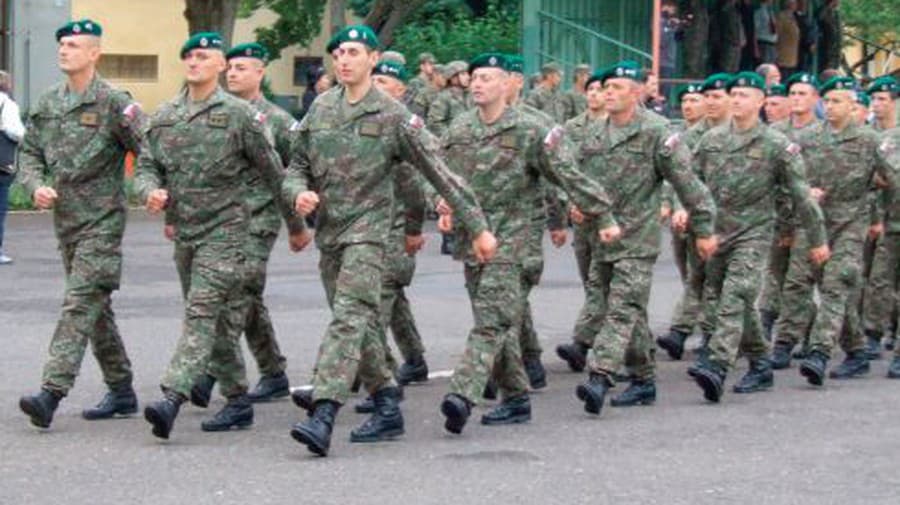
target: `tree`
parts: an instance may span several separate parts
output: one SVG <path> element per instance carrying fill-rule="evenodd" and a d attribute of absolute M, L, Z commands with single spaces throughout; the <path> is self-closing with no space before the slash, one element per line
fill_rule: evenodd
<path fill-rule="evenodd" d="M 860 36 L 874 42 L 890 44 L 896 43 L 900 34 L 900 7 L 897 0 L 843 0 L 840 5 L 840 12 L 845 27 L 853 30 Z"/>
<path fill-rule="evenodd" d="M 256 9 L 265 8 L 270 10 L 276 14 L 277 19 L 272 26 L 255 28 L 255 34 L 258 42 L 262 44 L 269 50 L 271 59 L 277 59 L 284 48 L 297 44 L 302 45 L 308 44 L 320 33 L 323 15 L 327 0 L 241 0 L 239 16 L 243 18 L 249 17 Z"/>
<path fill-rule="evenodd" d="M 216 31 L 222 36 L 226 46 L 230 46 L 237 13 L 240 0 L 185 0 L 185 8 L 184 15 L 188 23 L 188 30 L 190 34 L 205 31 Z"/>
<path fill-rule="evenodd" d="M 379 40 L 384 47 L 389 47 L 393 41 L 394 30 L 411 14 L 420 8 L 425 2 L 425 0 L 375 0 L 364 21 L 365 24 L 373 28 L 379 36 Z"/>

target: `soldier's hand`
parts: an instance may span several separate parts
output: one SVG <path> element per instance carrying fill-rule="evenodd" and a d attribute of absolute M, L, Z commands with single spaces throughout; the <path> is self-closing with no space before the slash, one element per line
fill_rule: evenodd
<path fill-rule="evenodd" d="M 794 235 L 786 235 L 778 238 L 777 246 L 781 248 L 789 248 L 793 247 L 794 241 Z"/>
<path fill-rule="evenodd" d="M 443 215 L 447 215 L 452 214 L 452 207 L 442 198 L 440 198 L 437 203 L 435 210 L 438 214 Z"/>
<path fill-rule="evenodd" d="M 599 230 L 599 235 L 601 242 L 606 243 L 611 243 L 616 241 L 620 239 L 622 235 L 622 231 L 621 227 L 617 225 L 615 225 Z"/>
<path fill-rule="evenodd" d="M 170 224 L 168 224 L 164 226 L 163 231 L 165 238 L 169 240 L 169 241 L 173 241 L 175 237 L 175 226 Z"/>
<path fill-rule="evenodd" d="M 584 222 L 585 218 L 584 214 L 580 211 L 579 207 L 572 205 L 569 211 L 570 219 L 576 224 L 581 224 Z"/>
<path fill-rule="evenodd" d="M 294 232 L 289 235 L 289 247 L 292 252 L 299 252 L 305 249 L 309 245 L 312 240 L 313 236 L 309 229 L 305 229 L 302 231 Z"/>
<path fill-rule="evenodd" d="M 824 189 L 820 188 L 810 188 L 810 197 L 816 201 L 816 202 L 821 203 L 826 193 Z"/>
<path fill-rule="evenodd" d="M 686 231 L 688 224 L 689 216 L 688 212 L 682 209 L 679 209 L 672 214 L 671 221 L 671 229 L 677 232 L 682 233 Z"/>
<path fill-rule="evenodd" d="M 831 255 L 830 247 L 825 243 L 824 245 L 810 249 L 809 256 L 810 260 L 816 265 L 821 265 L 828 261 Z"/>
<path fill-rule="evenodd" d="M 40 187 L 35 190 L 33 196 L 33 200 L 36 206 L 40 209 L 47 209 L 52 208 L 58 196 L 57 192 L 51 187 L 43 186 L 45 187 Z"/>
<path fill-rule="evenodd" d="M 437 224 L 439 231 L 443 233 L 450 233 L 453 229 L 452 214 L 442 214 L 439 218 Z"/>
<path fill-rule="evenodd" d="M 672 207 L 666 204 L 662 204 L 660 208 L 660 212 L 659 216 L 661 223 L 668 219 L 672 216 Z"/>
<path fill-rule="evenodd" d="M 888 183 L 881 175 L 876 173 L 874 177 L 874 182 L 877 188 L 881 189 L 885 189 L 888 188 L 889 184 Z"/>
<path fill-rule="evenodd" d="M 157 189 L 150 192 L 147 198 L 146 207 L 151 214 L 157 214 L 163 210 L 168 202 L 168 192 L 164 189 Z"/>
<path fill-rule="evenodd" d="M 562 247 L 566 243 L 568 235 L 566 229 L 561 229 L 557 230 L 550 230 L 550 235 L 551 241 L 554 246 L 558 248 Z"/>
<path fill-rule="evenodd" d="M 884 232 L 884 223 L 879 223 L 877 224 L 873 224 L 869 226 L 868 231 L 868 235 L 871 240 L 875 240 L 879 238 Z"/>
<path fill-rule="evenodd" d="M 405 235 L 405 251 L 408 256 L 413 256 L 419 252 L 425 244 L 425 239 L 423 235 L 420 234 L 416 235 Z"/>
<path fill-rule="evenodd" d="M 317 207 L 320 201 L 318 195 L 312 191 L 306 191 L 299 194 L 298 195 L 295 202 L 295 210 L 303 217 L 305 217 L 312 213 Z"/>
<path fill-rule="evenodd" d="M 707 261 L 714 255 L 718 248 L 718 236 L 714 235 L 704 238 L 696 238 L 696 246 L 698 255 L 703 261 Z"/>
<path fill-rule="evenodd" d="M 475 256 L 479 263 L 485 263 L 491 260 L 495 255 L 497 250 L 498 244 L 497 240 L 493 234 L 489 231 L 485 230 L 478 235 L 473 241 L 473 248 Z"/>

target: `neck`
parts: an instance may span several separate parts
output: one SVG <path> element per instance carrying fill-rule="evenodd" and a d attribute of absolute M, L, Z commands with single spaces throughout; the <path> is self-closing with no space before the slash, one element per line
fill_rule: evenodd
<path fill-rule="evenodd" d="M 345 96 L 347 101 L 351 104 L 355 104 L 364 98 L 371 88 L 372 84 L 371 79 L 366 78 L 362 82 L 345 86 Z"/>
<path fill-rule="evenodd" d="M 630 123 L 634 118 L 636 114 L 636 107 L 632 106 L 622 111 L 614 113 L 610 112 L 609 115 L 610 120 L 614 125 L 619 127 L 624 126 Z"/>
<path fill-rule="evenodd" d="M 483 123 L 490 125 L 497 121 L 505 111 L 507 106 L 504 100 L 498 100 L 497 101 L 479 106 L 479 116 Z"/>
<path fill-rule="evenodd" d="M 729 121 L 730 117 L 727 114 L 721 118 L 719 118 L 707 117 L 706 119 L 711 126 L 719 126 L 725 124 Z"/>
<path fill-rule="evenodd" d="M 797 127 L 801 127 L 805 126 L 809 124 L 815 120 L 815 116 L 813 111 L 809 110 L 801 113 L 795 113 L 792 117 L 792 121 L 793 126 Z"/>
<path fill-rule="evenodd" d="M 687 127 L 692 127 L 696 125 L 696 124 L 700 122 L 700 119 L 688 120 L 687 119 L 685 120 Z"/>
<path fill-rule="evenodd" d="M 596 109 L 587 109 L 587 116 L 591 119 L 599 119 L 603 117 L 604 115 L 604 109 L 602 108 L 598 108 Z"/>
<path fill-rule="evenodd" d="M 831 121 L 829 121 L 829 125 L 834 132 L 839 133 L 848 128 L 851 124 L 851 116 L 846 116 L 848 117 L 838 119 Z"/>
<path fill-rule="evenodd" d="M 237 95 L 242 99 L 248 101 L 254 101 L 260 99 L 262 95 L 261 89 L 257 87 L 255 89 L 240 93 Z"/>
<path fill-rule="evenodd" d="M 70 90 L 80 94 L 85 92 L 95 75 L 95 70 L 92 66 L 84 70 L 75 73 L 67 74 L 67 85 Z"/>
<path fill-rule="evenodd" d="M 878 127 L 885 130 L 893 128 L 895 125 L 895 118 L 894 120 L 895 115 L 892 114 L 882 119 L 877 119 Z"/>
<path fill-rule="evenodd" d="M 189 96 L 192 101 L 198 102 L 206 100 L 214 93 L 218 86 L 218 79 L 213 79 L 208 82 L 191 84 L 188 85 L 188 90 Z"/>
<path fill-rule="evenodd" d="M 736 130 L 740 132 L 748 131 L 756 127 L 759 122 L 759 117 L 757 113 L 744 118 L 733 117 L 733 122 Z"/>

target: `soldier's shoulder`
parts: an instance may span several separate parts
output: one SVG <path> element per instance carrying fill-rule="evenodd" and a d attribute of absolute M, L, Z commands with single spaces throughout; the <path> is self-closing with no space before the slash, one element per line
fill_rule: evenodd
<path fill-rule="evenodd" d="M 60 82 L 54 84 L 42 91 L 36 100 L 30 106 L 28 114 L 33 115 L 49 110 L 56 104 L 62 102 L 65 89 L 65 82 Z"/>
<path fill-rule="evenodd" d="M 517 105 L 523 115 L 528 116 L 536 121 L 540 122 L 549 127 L 555 124 L 554 118 L 548 114 L 524 102 Z"/>
<path fill-rule="evenodd" d="M 791 144 L 792 140 L 785 133 L 767 125 L 763 125 L 761 135 L 766 141 L 777 146 L 786 146 Z"/>

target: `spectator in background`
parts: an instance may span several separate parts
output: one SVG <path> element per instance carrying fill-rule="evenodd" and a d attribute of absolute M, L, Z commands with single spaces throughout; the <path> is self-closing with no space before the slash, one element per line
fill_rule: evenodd
<path fill-rule="evenodd" d="M 827 0 L 820 9 L 816 17 L 821 37 L 819 48 L 819 59 L 818 63 L 820 68 L 835 69 L 840 69 L 842 58 L 842 22 L 840 18 L 839 11 L 840 0 Z"/>
<path fill-rule="evenodd" d="M 302 112 L 301 117 L 305 115 L 311 105 L 317 96 L 331 87 L 332 83 L 330 77 L 323 66 L 314 66 L 309 69 L 307 76 L 307 86 L 302 98 Z"/>
<path fill-rule="evenodd" d="M 781 75 L 785 76 L 789 76 L 796 72 L 799 65 L 799 56 L 801 37 L 801 32 L 796 18 L 797 4 L 797 0 L 785 0 L 784 7 L 776 16 L 775 23 L 777 36 L 776 49 L 776 58 L 775 62 L 779 68 Z"/>
<path fill-rule="evenodd" d="M 737 0 L 717 0 L 716 9 L 711 12 L 709 27 L 709 40 L 710 64 L 712 73 L 737 73 L 740 67 L 741 52 L 746 40 L 741 21 L 741 15 L 736 4 Z"/>
<path fill-rule="evenodd" d="M 660 93 L 659 77 L 651 71 L 647 71 L 642 103 L 646 109 L 651 110 L 659 115 L 668 117 L 667 98 Z"/>
<path fill-rule="evenodd" d="M 11 91 L 11 76 L 6 72 L 0 70 L 0 134 L 17 145 L 24 138 L 25 130 L 21 120 L 19 108 L 9 95 Z M 8 265 L 14 261 L 4 253 L 3 243 L 5 220 L 8 208 L 9 189 L 15 177 L 15 163 L 5 166 L 0 166 L 0 265 Z"/>
<path fill-rule="evenodd" d="M 798 72 L 810 72 L 812 68 L 818 35 L 818 28 L 809 10 L 809 0 L 797 0 L 798 7 L 794 14 L 800 31 L 800 46 L 798 54 Z"/>
<path fill-rule="evenodd" d="M 768 89 L 775 85 L 780 84 L 782 79 L 782 75 L 777 66 L 771 63 L 763 63 L 756 68 L 755 72 L 765 79 L 765 87 Z"/>
<path fill-rule="evenodd" d="M 778 38 L 775 21 L 775 15 L 773 7 L 770 0 L 761 0 L 755 9 L 753 17 L 756 42 L 756 52 L 755 50 L 756 63 L 772 63 L 776 61 L 776 45 Z"/>
<path fill-rule="evenodd" d="M 679 42 L 683 39 L 683 26 L 685 22 L 677 17 L 678 12 L 676 4 L 674 0 L 663 0 L 661 8 L 660 45 L 660 54 L 659 67 L 660 75 L 664 80 L 675 77 L 677 70 L 678 63 L 677 59 Z"/>
<path fill-rule="evenodd" d="M 749 70 L 758 65 L 756 53 L 757 51 L 757 46 L 754 17 L 755 10 L 754 9 L 753 0 L 741 0 L 738 8 L 740 15 L 743 32 L 744 36 L 744 40 L 740 63 L 740 70 Z"/>

